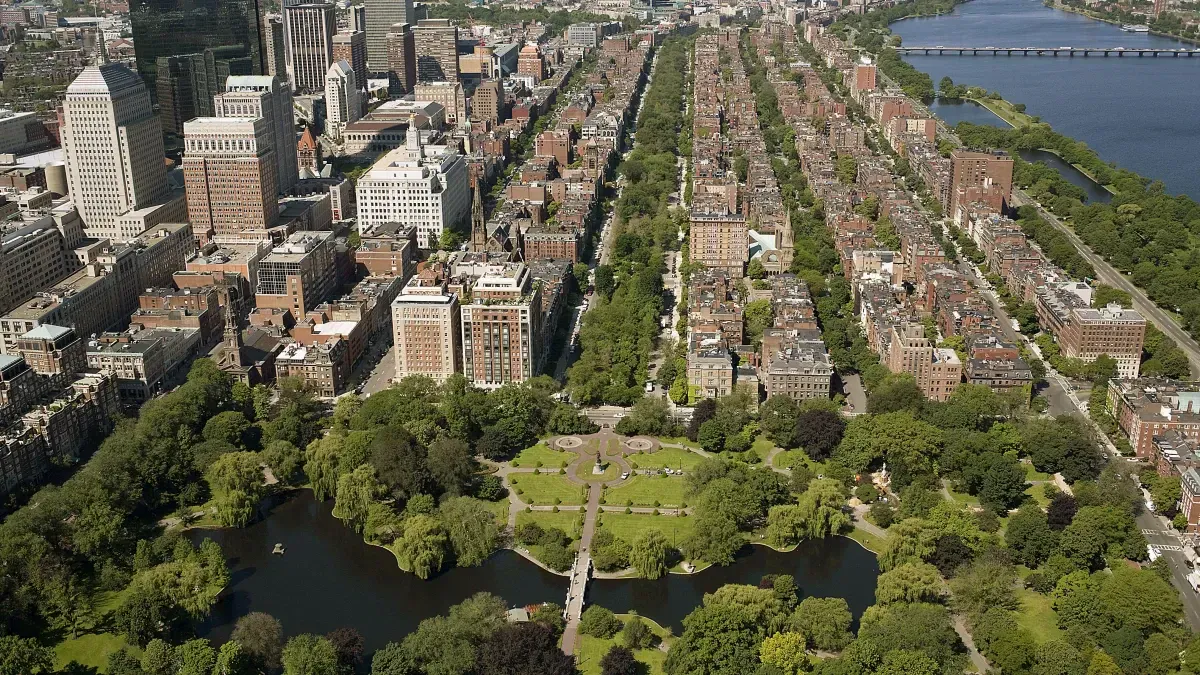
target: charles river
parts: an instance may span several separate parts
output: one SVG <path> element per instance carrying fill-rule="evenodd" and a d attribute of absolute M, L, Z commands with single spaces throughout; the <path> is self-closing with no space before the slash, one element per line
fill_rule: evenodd
<path fill-rule="evenodd" d="M 997 91 L 1009 101 L 1027 104 L 1027 113 L 1039 116 L 1059 132 L 1087 143 L 1105 160 L 1164 183 L 1169 194 L 1184 193 L 1200 200 L 1200 124 L 1195 116 L 1200 104 L 1200 57 L 1069 57 L 921 55 L 912 54 L 905 57 L 913 66 L 931 75 L 936 86 L 943 76 L 950 76 L 956 84 L 974 85 Z M 908 46 L 1019 47 L 1195 47 L 1175 40 L 1142 33 L 1123 32 L 1118 26 L 1044 6 L 1040 0 L 972 0 L 956 7 L 952 13 L 937 17 L 906 19 L 890 26 Z M 952 124 L 963 119 L 979 123 L 1004 124 L 973 105 L 946 106 L 938 103 L 932 109 Z"/>

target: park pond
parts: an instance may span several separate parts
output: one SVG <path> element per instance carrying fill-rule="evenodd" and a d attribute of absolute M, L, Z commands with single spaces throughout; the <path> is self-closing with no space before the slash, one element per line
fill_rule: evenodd
<path fill-rule="evenodd" d="M 452 568 L 425 582 L 399 569 L 390 551 L 365 544 L 357 533 L 332 516 L 332 502 L 318 503 L 307 489 L 276 507 L 267 518 L 242 529 L 192 530 L 188 535 L 196 542 L 209 537 L 222 546 L 231 568 L 231 585 L 197 633 L 218 643 L 226 641 L 237 619 L 252 611 L 269 613 L 280 621 L 286 634 L 323 633 L 348 625 L 362 633 L 368 653 L 413 631 L 422 619 L 445 613 L 449 607 L 481 591 L 495 593 L 511 606 L 565 601 L 567 578 L 547 572 L 510 550 L 501 550 L 478 568 Z M 856 619 L 873 600 L 878 567 L 875 556 L 848 538 L 838 537 L 803 543 L 793 552 L 779 553 L 762 546 L 747 547 L 734 565 L 708 569 L 692 575 L 669 575 L 659 580 L 631 579 L 596 580 L 591 584 L 589 601 L 619 612 L 634 610 L 680 633 L 682 618 L 699 604 L 703 595 L 729 583 L 757 584 L 764 574 L 793 574 L 804 596 L 844 596 Z M 277 542 L 287 549 L 283 556 L 271 553 Z"/>

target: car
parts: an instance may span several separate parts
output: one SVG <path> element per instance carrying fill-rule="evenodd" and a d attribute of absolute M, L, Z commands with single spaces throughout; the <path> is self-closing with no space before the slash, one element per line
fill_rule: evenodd
<path fill-rule="evenodd" d="M 650 382 L 647 382 L 644 387 L 645 392 L 650 393 L 654 391 L 654 383 Z"/>
<path fill-rule="evenodd" d="M 621 480 L 624 480 L 628 478 L 630 474 L 627 472 L 623 472 L 620 477 Z"/>
<path fill-rule="evenodd" d="M 672 469 L 668 467 L 669 468 L 665 468 L 665 472 L 667 475 L 671 475 L 675 473 L 675 470 Z"/>

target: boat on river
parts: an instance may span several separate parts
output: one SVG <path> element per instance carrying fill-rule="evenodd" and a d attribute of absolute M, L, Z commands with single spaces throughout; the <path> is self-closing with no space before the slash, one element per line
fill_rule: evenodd
<path fill-rule="evenodd" d="M 1149 26 L 1142 24 L 1124 24 L 1120 26 L 1121 30 L 1126 32 L 1143 33 L 1149 33 Z"/>

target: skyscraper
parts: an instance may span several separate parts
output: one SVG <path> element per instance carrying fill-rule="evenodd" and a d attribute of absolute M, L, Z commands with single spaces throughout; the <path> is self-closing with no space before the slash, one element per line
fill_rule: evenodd
<path fill-rule="evenodd" d="M 340 139 L 342 131 L 346 125 L 361 118 L 360 98 L 354 71 L 344 59 L 331 65 L 327 74 L 325 91 L 326 109 L 327 133 L 336 139 Z"/>
<path fill-rule="evenodd" d="M 417 80 L 422 82 L 431 81 L 457 81 L 459 72 L 457 50 L 458 27 L 448 19 L 426 19 L 418 22 L 414 32 L 415 51 L 417 55 Z"/>
<path fill-rule="evenodd" d="M 345 60 L 353 69 L 357 87 L 361 90 L 366 88 L 368 75 L 366 53 L 366 44 L 365 33 L 358 31 L 338 32 L 333 39 L 333 62 Z"/>
<path fill-rule="evenodd" d="M 387 62 L 386 68 L 389 78 L 389 93 L 394 97 L 402 96 L 411 92 L 416 82 L 416 57 L 414 35 L 410 24 L 402 23 L 393 26 L 386 36 Z"/>
<path fill-rule="evenodd" d="M 182 136 L 183 123 L 195 117 L 213 115 L 213 97 L 223 91 L 224 82 L 232 75 L 249 75 L 253 72 L 249 57 L 239 56 L 241 48 L 215 48 L 194 54 L 160 57 L 157 61 L 157 98 L 163 130 L 169 135 Z"/>
<path fill-rule="evenodd" d="M 107 63 L 102 50 L 99 63 L 85 69 L 67 88 L 63 105 L 62 142 L 70 192 L 89 236 L 125 240 L 117 219 L 133 210 L 150 206 L 168 194 L 161 126 L 153 110 L 147 88 L 137 74 L 122 65 Z"/>
<path fill-rule="evenodd" d="M 235 76 L 228 79 L 225 84 L 226 92 L 214 98 L 215 116 L 220 117 L 261 117 L 267 120 L 269 130 L 277 163 L 277 180 L 279 193 L 288 193 L 298 180 L 295 126 L 293 112 L 292 94 L 280 77 L 262 76 Z"/>
<path fill-rule="evenodd" d="M 326 72 L 333 59 L 332 53 L 333 37 L 336 27 L 334 4 L 314 2 L 284 6 L 284 16 L 287 38 L 288 73 L 294 90 L 298 92 L 318 92 L 324 90 Z"/>
<path fill-rule="evenodd" d="M 412 0 L 365 0 L 366 18 L 367 59 L 369 69 L 373 72 L 383 72 L 389 70 L 388 35 L 392 31 L 395 24 L 415 25 L 415 18 Z"/>
<path fill-rule="evenodd" d="M 286 36 L 282 16 L 273 14 L 265 16 L 263 22 L 265 58 L 266 67 L 262 74 L 276 76 L 283 82 L 287 82 Z"/>
<path fill-rule="evenodd" d="M 137 69 L 151 92 L 156 92 L 157 65 L 159 57 L 201 53 L 210 48 L 228 47 L 250 60 L 250 72 L 257 75 L 266 72 L 266 54 L 270 51 L 264 48 L 259 0 L 136 0 L 130 4 L 130 17 L 134 39 Z"/>
<path fill-rule="evenodd" d="M 188 216 L 195 233 L 206 238 L 209 234 L 241 236 L 258 240 L 270 238 L 267 232 L 278 219 L 278 191 L 276 177 L 277 164 L 272 147 L 274 143 L 267 120 L 261 117 L 200 117 L 185 123 L 185 151 L 183 166 L 188 200 Z"/>

